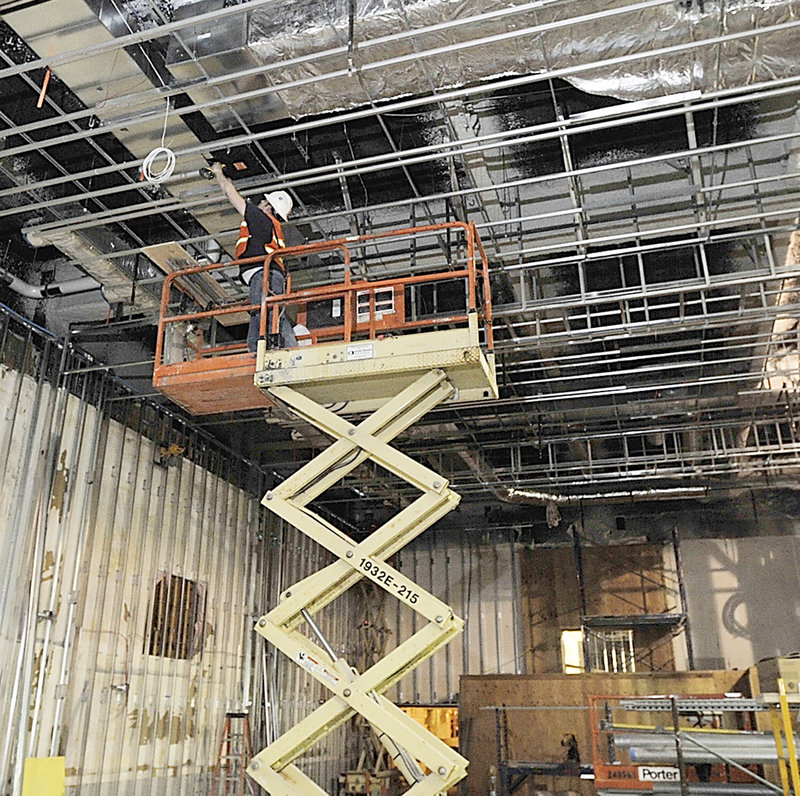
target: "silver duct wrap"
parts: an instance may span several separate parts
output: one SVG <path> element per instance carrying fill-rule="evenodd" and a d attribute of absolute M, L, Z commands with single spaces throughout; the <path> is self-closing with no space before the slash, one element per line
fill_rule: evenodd
<path fill-rule="evenodd" d="M 525 3 L 521 12 L 457 25 L 457 21 L 509 8 L 504 0 L 467 3 L 462 0 L 358 0 L 354 22 L 354 46 L 349 48 L 349 0 L 303 0 L 254 10 L 249 17 L 247 49 L 263 64 L 274 64 L 336 47 L 346 50 L 263 74 L 275 86 L 337 72 L 338 76 L 278 90 L 288 115 L 295 118 L 363 105 L 378 99 L 384 100 L 485 81 L 504 76 L 572 70 L 563 76 L 583 91 L 631 101 L 693 90 L 707 91 L 800 74 L 798 28 L 767 32 L 714 45 L 697 46 L 697 42 L 797 20 L 800 10 L 794 0 L 683 0 L 644 8 L 619 0 L 586 0 L 581 3 Z M 616 63 L 614 59 L 687 43 L 691 49 Z M 608 11 L 627 6 L 639 8 L 615 16 Z M 404 38 L 403 32 L 435 27 Z"/>

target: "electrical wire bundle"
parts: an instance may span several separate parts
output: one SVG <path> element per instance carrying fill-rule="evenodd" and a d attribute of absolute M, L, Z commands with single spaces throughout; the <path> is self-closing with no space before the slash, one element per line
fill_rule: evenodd
<path fill-rule="evenodd" d="M 168 99 L 166 109 L 162 134 L 161 146 L 154 148 L 145 158 L 142 164 L 141 170 L 142 178 L 149 183 L 154 184 L 160 184 L 169 178 L 175 169 L 176 159 L 174 152 L 165 145 L 165 138 L 168 114 L 170 105 Z M 154 171 L 154 164 L 162 156 L 166 161 L 159 171 Z"/>

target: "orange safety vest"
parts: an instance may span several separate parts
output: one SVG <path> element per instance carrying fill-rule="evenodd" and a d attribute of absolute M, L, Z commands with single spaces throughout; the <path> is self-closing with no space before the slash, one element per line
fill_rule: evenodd
<path fill-rule="evenodd" d="M 285 248 L 281 225 L 277 218 L 269 213 L 265 213 L 272 223 L 273 227 L 273 235 L 271 241 L 265 245 L 265 250 L 266 254 L 270 254 L 280 248 Z M 235 249 L 235 259 L 240 258 L 246 249 L 250 238 L 250 234 L 246 220 L 243 218 L 240 225 L 239 235 Z M 277 267 L 280 271 L 285 272 L 285 267 L 282 258 L 276 257 L 272 259 L 271 264 Z M 260 267 L 255 263 L 244 266 L 247 270 Z"/>

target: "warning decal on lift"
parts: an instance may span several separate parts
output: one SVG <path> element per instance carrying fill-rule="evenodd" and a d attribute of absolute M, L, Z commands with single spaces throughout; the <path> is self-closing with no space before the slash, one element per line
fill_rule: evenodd
<path fill-rule="evenodd" d="M 360 344 L 348 345 L 346 349 L 346 361 L 371 359 L 375 356 L 373 343 Z"/>
<path fill-rule="evenodd" d="M 303 651 L 297 652 L 296 661 L 301 667 L 323 679 L 332 685 L 337 685 L 340 678 L 336 674 Z"/>

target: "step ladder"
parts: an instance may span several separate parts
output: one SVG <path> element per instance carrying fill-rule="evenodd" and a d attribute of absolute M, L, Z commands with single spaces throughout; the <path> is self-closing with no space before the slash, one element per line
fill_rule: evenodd
<path fill-rule="evenodd" d="M 255 630 L 333 693 L 327 701 L 253 758 L 246 772 L 273 796 L 322 796 L 326 793 L 293 762 L 338 726 L 360 713 L 374 729 L 382 745 L 411 786 L 406 796 L 432 796 L 443 793 L 465 776 L 468 761 L 384 697 L 384 692 L 461 632 L 464 623 L 449 607 L 386 562 L 393 555 L 458 504 L 460 497 L 450 490 L 446 479 L 387 444 L 455 392 L 443 369 L 427 371 L 356 426 L 285 384 L 268 388 L 270 397 L 335 440 L 332 445 L 263 497 L 264 506 L 326 548 L 339 560 L 284 590 L 279 605 L 258 620 Z M 361 673 L 335 654 L 314 623 L 313 616 L 363 578 L 368 578 L 421 617 L 421 629 Z M 308 508 L 310 503 L 368 459 L 414 486 L 422 495 L 359 543 Z M 299 631 L 304 622 L 316 640 Z"/>
<path fill-rule="evenodd" d="M 252 747 L 248 712 L 228 711 L 225 716 L 218 753 L 211 786 L 210 796 L 223 796 L 242 796 L 246 793 L 256 796 L 256 792 L 252 781 L 245 777 L 247 764 L 252 755 Z"/>

